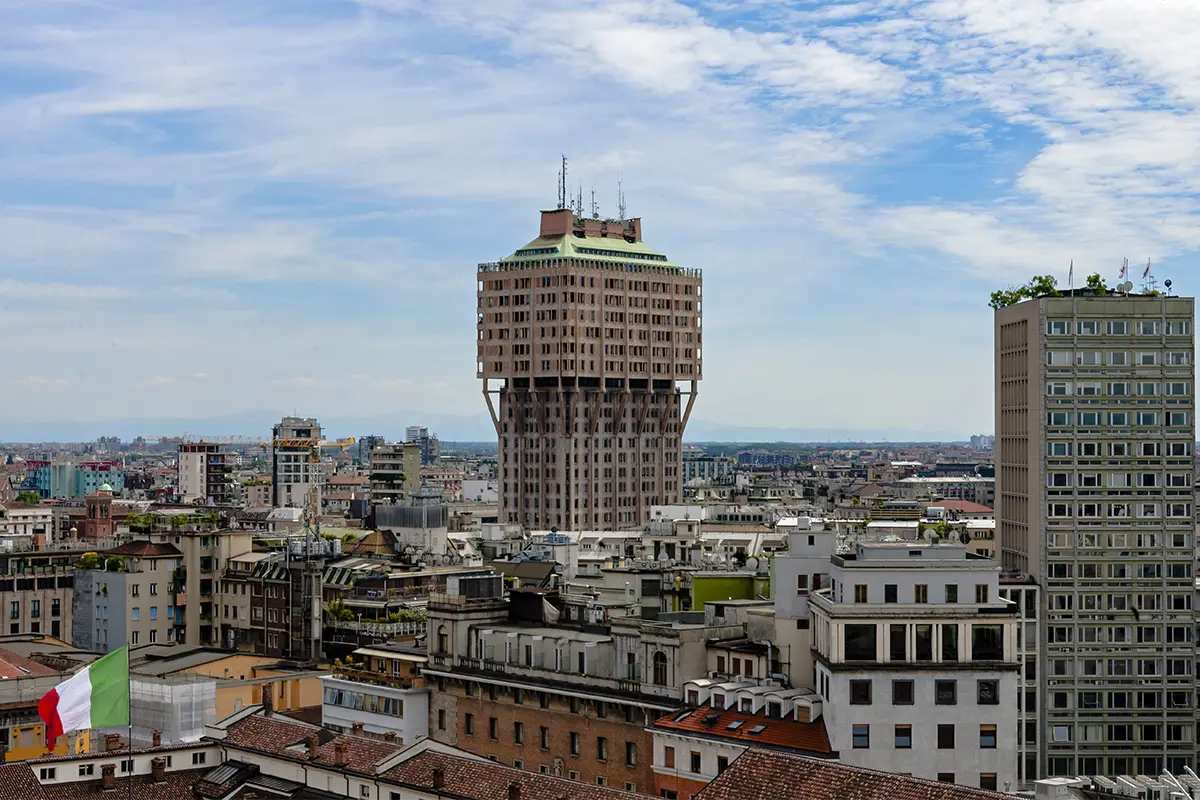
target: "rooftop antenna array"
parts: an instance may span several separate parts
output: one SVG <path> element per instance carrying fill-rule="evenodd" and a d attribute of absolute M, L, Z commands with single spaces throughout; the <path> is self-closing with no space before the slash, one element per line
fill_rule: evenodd
<path fill-rule="evenodd" d="M 618 183 L 618 220 L 623 222 L 625 220 L 626 212 L 626 208 L 625 197 L 622 188 L 622 182 L 619 178 Z"/>
<path fill-rule="evenodd" d="M 575 206 L 575 212 L 577 216 L 582 217 L 584 212 L 583 205 L 583 199 L 582 184 L 580 183 L 578 187 L 578 193 Z"/>
<path fill-rule="evenodd" d="M 595 219 L 599 219 L 599 214 L 594 186 L 591 187 L 591 213 L 590 218 Z"/>

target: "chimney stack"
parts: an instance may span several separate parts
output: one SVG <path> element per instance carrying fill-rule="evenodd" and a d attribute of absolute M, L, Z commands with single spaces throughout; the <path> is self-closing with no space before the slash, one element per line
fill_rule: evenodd
<path fill-rule="evenodd" d="M 335 766 L 345 767 L 348 763 L 348 744 L 344 741 L 340 740 L 335 743 Z"/>
<path fill-rule="evenodd" d="M 152 730 L 151 734 L 152 738 L 152 747 L 156 748 L 161 747 L 161 738 L 162 732 L 159 730 Z"/>
<path fill-rule="evenodd" d="M 115 791 L 116 787 L 116 779 L 115 774 L 116 768 L 116 764 L 103 764 L 101 768 L 102 774 L 102 787 L 103 791 Z"/>
<path fill-rule="evenodd" d="M 104 735 L 104 744 L 106 753 L 121 749 L 122 745 L 120 735 L 115 733 L 109 733 Z"/>
<path fill-rule="evenodd" d="M 156 757 L 151 760 L 151 772 L 153 783 L 160 784 L 165 782 L 165 770 L 166 762 L 165 758 L 160 757 Z"/>
<path fill-rule="evenodd" d="M 319 739 L 317 733 L 312 733 L 307 736 L 306 739 L 308 750 L 308 758 L 313 761 L 316 758 L 319 745 Z"/>
<path fill-rule="evenodd" d="M 361 721 L 357 721 L 352 724 L 352 735 L 357 736 L 362 736 L 364 732 L 364 723 Z"/>
<path fill-rule="evenodd" d="M 520 800 L 521 793 L 519 783 L 514 781 L 509 784 L 508 789 L 508 800 Z"/>
<path fill-rule="evenodd" d="M 432 790 L 437 791 L 443 789 L 445 782 L 445 777 L 444 770 L 439 767 L 434 767 L 432 773 Z"/>
<path fill-rule="evenodd" d="M 274 710 L 273 689 L 273 683 L 262 684 L 261 691 L 261 703 L 263 710 L 265 716 L 271 716 Z"/>

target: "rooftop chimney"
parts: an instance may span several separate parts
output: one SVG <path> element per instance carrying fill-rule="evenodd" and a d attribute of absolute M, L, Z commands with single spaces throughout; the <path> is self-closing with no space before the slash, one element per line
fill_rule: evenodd
<path fill-rule="evenodd" d="M 307 735 L 306 740 L 308 751 L 308 758 L 311 760 L 316 758 L 319 745 L 319 736 L 315 733 Z"/>
<path fill-rule="evenodd" d="M 434 767 L 432 773 L 432 789 L 436 791 L 443 789 L 445 782 L 445 777 L 444 770 L 439 767 Z"/>
<path fill-rule="evenodd" d="M 102 774 L 102 787 L 103 791 L 115 791 L 116 787 L 116 779 L 115 774 L 116 768 L 116 764 L 103 764 L 101 768 Z"/>
<path fill-rule="evenodd" d="M 273 683 L 262 684 L 261 691 L 261 704 L 263 708 L 264 716 L 271 716 L 274 710 L 273 691 Z"/>
<path fill-rule="evenodd" d="M 340 740 L 335 743 L 335 766 L 346 766 L 348 763 L 348 744 L 344 741 Z"/>
<path fill-rule="evenodd" d="M 165 782 L 165 770 L 166 762 L 165 758 L 160 757 L 156 757 L 151 760 L 151 771 L 152 779 L 154 783 L 160 784 Z"/>
<path fill-rule="evenodd" d="M 520 800 L 520 795 L 521 795 L 519 783 L 514 781 L 509 784 L 508 789 L 508 800 Z"/>
<path fill-rule="evenodd" d="M 357 721 L 352 724 L 352 735 L 358 736 L 362 736 L 364 732 L 364 723 L 361 721 Z"/>
<path fill-rule="evenodd" d="M 161 736 L 162 732 L 159 730 L 152 730 L 151 734 L 152 738 L 152 747 L 157 748 L 161 746 Z"/>
<path fill-rule="evenodd" d="M 122 744 L 120 735 L 115 733 L 107 733 L 104 737 L 104 745 L 106 753 L 121 749 Z"/>

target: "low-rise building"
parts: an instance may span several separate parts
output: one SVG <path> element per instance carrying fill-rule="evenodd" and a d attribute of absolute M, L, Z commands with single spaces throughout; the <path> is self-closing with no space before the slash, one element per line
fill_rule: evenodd
<path fill-rule="evenodd" d="M 654 742 L 653 766 L 655 775 L 654 794 L 668 800 L 693 797 L 751 748 L 767 748 L 805 754 L 820 758 L 836 758 L 821 718 L 821 699 L 808 690 L 739 682 L 721 682 L 711 679 L 702 679 L 685 685 L 690 707 L 659 719 L 651 726 Z"/>
<path fill-rule="evenodd" d="M 706 624 L 703 613 L 660 614 L 657 619 L 618 616 L 589 598 L 540 589 L 502 590 L 500 576 L 452 578 L 447 592 L 429 598 L 429 662 L 423 671 L 432 688 L 430 734 L 433 738 L 521 768 L 646 793 L 654 786 L 652 735 L 646 726 L 682 705 L 683 686 L 687 680 L 706 676 L 706 644 L 709 639 L 734 637 L 744 632 L 741 625 Z"/>

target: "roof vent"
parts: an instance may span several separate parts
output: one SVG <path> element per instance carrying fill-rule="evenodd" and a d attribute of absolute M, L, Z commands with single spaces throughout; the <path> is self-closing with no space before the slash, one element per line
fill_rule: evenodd
<path fill-rule="evenodd" d="M 757 735 L 765 731 L 767 726 L 762 724 L 758 724 L 749 729 L 749 733 L 753 735 Z"/>

